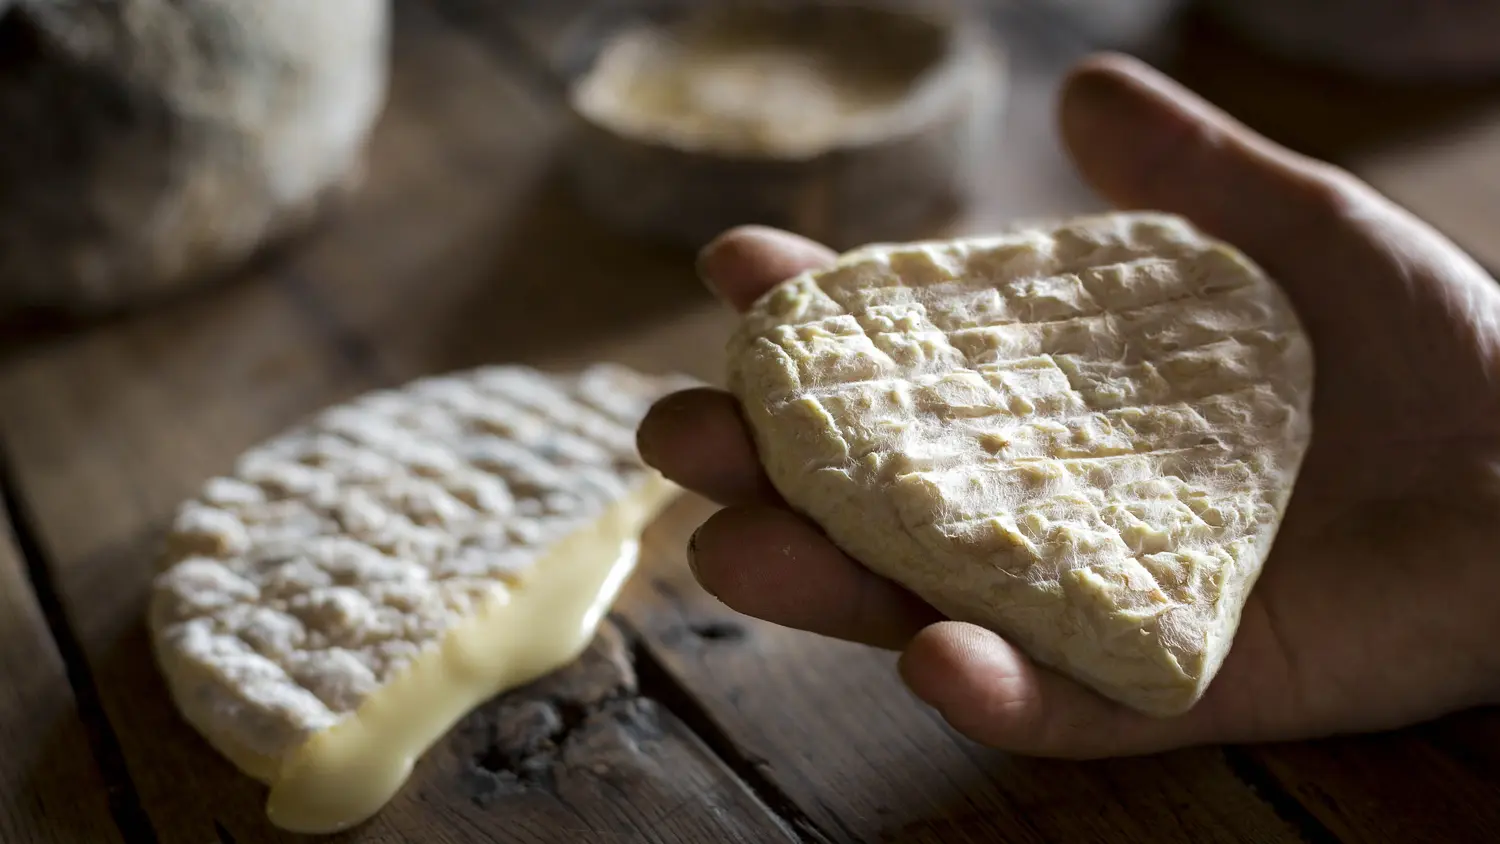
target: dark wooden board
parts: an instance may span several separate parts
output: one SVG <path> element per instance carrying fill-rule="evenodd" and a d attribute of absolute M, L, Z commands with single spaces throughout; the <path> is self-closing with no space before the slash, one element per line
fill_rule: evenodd
<path fill-rule="evenodd" d="M 221 830 L 231 830 L 237 841 L 272 841 L 281 837 L 245 833 L 261 822 L 263 791 L 214 755 L 174 713 L 154 666 L 144 627 L 145 595 L 159 532 L 177 501 L 208 475 L 225 468 L 235 452 L 342 391 L 343 365 L 329 369 L 309 348 L 320 348 L 307 320 L 293 309 L 283 289 L 254 282 L 141 319 L 127 321 L 38 349 L 8 364 L 0 378 L 0 429 L 67 619 L 81 644 L 108 719 L 128 763 L 128 774 L 159 841 L 213 842 Z"/>
<path fill-rule="evenodd" d="M 461 721 L 442 744 L 420 762 L 411 786 L 381 819 L 401 841 L 436 842 L 500 841 L 531 844 L 566 840 L 584 842 L 752 842 L 795 841 L 794 837 L 671 711 L 639 685 L 629 645 L 614 625 L 605 624 L 589 650 L 577 662 L 529 686 L 486 703 Z M 360 835 L 348 835 L 341 840 L 374 840 Z"/>
<path fill-rule="evenodd" d="M 1491 712 L 1395 733 L 1260 749 L 1259 757 L 1279 783 L 1341 840 L 1390 844 L 1493 841 L 1500 838 L 1500 765 L 1495 764 L 1496 745 L 1492 728 L 1487 739 L 1476 719 L 1495 721 Z M 1447 747 L 1429 740 L 1431 734 L 1449 732 L 1456 743 Z"/>
<path fill-rule="evenodd" d="M 655 371 L 716 348 L 729 323 L 693 275 L 691 250 L 641 245 L 598 225 L 579 209 L 552 166 L 561 127 L 554 95 L 537 87 L 531 61 L 505 44 L 486 43 L 496 24 L 463 18 L 463 29 L 421 6 L 397 4 L 403 35 L 395 43 L 397 67 L 383 131 L 374 141 L 370 156 L 383 167 L 381 183 L 369 186 L 339 225 L 299 253 L 293 269 L 332 325 L 368 350 L 365 363 L 382 378 L 400 380 L 424 373 L 512 359 L 548 366 L 569 366 L 605 355 Z M 722 366 L 712 355 L 691 367 L 693 375 L 712 378 Z"/>
<path fill-rule="evenodd" d="M 109 812 L 103 780 L 95 764 L 62 661 L 28 581 L 21 554 L 13 543 L 6 518 L 0 513 L 0 841 L 45 844 L 80 841 L 105 843 L 123 841 Z"/>

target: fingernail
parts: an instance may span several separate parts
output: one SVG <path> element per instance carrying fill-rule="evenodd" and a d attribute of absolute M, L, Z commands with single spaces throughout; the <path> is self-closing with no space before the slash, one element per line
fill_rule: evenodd
<path fill-rule="evenodd" d="M 1071 81 L 1064 94 L 1061 116 L 1066 130 L 1073 138 L 1108 138 L 1111 144 L 1137 145 L 1139 133 L 1154 129 L 1152 121 L 1138 119 L 1140 115 L 1131 113 L 1131 101 L 1123 95 L 1120 81 L 1116 78 L 1093 75 L 1086 75 Z"/>
<path fill-rule="evenodd" d="M 648 411 L 647 419 L 643 419 L 636 431 L 635 438 L 636 451 L 642 462 L 653 468 L 657 468 L 656 456 L 653 446 L 654 438 L 647 435 L 646 421 L 651 413 Z"/>
<path fill-rule="evenodd" d="M 700 281 L 706 284 L 711 284 L 711 279 L 708 269 L 710 257 L 724 236 L 721 234 L 702 247 L 698 252 L 695 258 L 695 271 Z"/>
<path fill-rule="evenodd" d="M 703 583 L 699 570 L 696 557 L 699 537 L 704 525 L 700 525 L 692 534 L 688 540 L 686 556 L 689 567 L 695 579 L 702 587 Z M 707 592 L 707 586 L 704 587 Z"/>
<path fill-rule="evenodd" d="M 637 426 L 635 437 L 636 452 L 644 463 L 661 471 L 660 459 L 661 455 L 659 447 L 665 440 L 670 440 L 671 425 L 662 428 L 662 420 L 681 413 L 683 406 L 681 400 L 684 391 L 678 391 L 659 398 L 648 410 Z"/>
<path fill-rule="evenodd" d="M 660 453 L 658 447 L 671 428 L 662 429 L 662 420 L 679 412 L 679 400 L 680 392 L 668 394 L 657 399 L 638 423 L 636 431 L 636 448 L 640 457 L 647 465 L 660 469 L 659 461 Z"/>

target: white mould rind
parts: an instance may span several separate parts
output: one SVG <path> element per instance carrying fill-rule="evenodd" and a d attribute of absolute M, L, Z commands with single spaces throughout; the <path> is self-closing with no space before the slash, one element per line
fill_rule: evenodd
<path fill-rule="evenodd" d="M 903 584 L 950 617 L 980 624 L 1007 636 L 1032 657 L 1141 712 L 1179 714 L 1198 701 L 1229 650 L 1243 606 L 1274 540 L 1311 435 L 1312 349 L 1282 290 L 1242 254 L 1169 214 L 1117 213 L 1020 228 L 992 237 L 862 248 L 840 258 L 836 266 L 790 279 L 755 302 L 730 344 L 730 384 L 744 409 L 768 475 L 789 503 L 822 526 L 834 542 L 873 570 Z"/>
<path fill-rule="evenodd" d="M 189 722 L 239 764 L 271 765 L 348 715 L 490 597 L 517 587 L 550 547 L 587 526 L 652 477 L 634 450 L 634 428 L 654 400 L 688 381 L 644 375 L 603 363 L 571 374 L 549 374 L 518 366 L 495 366 L 416 381 L 400 389 L 377 391 L 319 413 L 307 423 L 242 455 L 229 475 L 211 480 L 178 511 L 152 592 L 148 623 L 156 656 L 177 705 Z M 248 771 L 266 780 L 275 771 Z"/>

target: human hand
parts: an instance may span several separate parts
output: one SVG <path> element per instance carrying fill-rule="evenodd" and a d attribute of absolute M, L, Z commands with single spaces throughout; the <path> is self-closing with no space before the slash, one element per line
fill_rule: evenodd
<path fill-rule="evenodd" d="M 786 508 L 764 476 L 734 399 L 721 391 L 695 390 L 664 398 L 641 424 L 640 451 L 663 474 L 725 506 L 696 533 L 690 555 L 702 586 L 739 612 L 791 627 L 904 652 L 898 666 L 906 684 L 959 730 L 980 743 L 1023 754 L 1077 758 L 1135 754 L 1206 743 L 1278 740 L 1390 728 L 1500 700 L 1500 622 L 1488 607 L 1500 592 L 1500 290 L 1493 279 L 1453 244 L 1349 175 L 1276 147 L 1135 60 L 1104 56 L 1078 66 L 1064 84 L 1059 112 L 1063 138 L 1081 174 L 1114 206 L 1175 212 L 1246 251 L 1288 292 L 1312 338 L 1317 359 L 1314 437 L 1271 557 L 1246 607 L 1232 651 L 1200 703 L 1184 715 L 1159 720 L 1135 713 L 1031 661 L 997 635 L 976 626 L 948 621 L 908 592 L 844 556 L 814 526 Z M 712 288 L 739 311 L 780 280 L 833 261 L 833 252 L 795 236 L 764 229 L 739 229 L 705 249 L 700 269 Z"/>

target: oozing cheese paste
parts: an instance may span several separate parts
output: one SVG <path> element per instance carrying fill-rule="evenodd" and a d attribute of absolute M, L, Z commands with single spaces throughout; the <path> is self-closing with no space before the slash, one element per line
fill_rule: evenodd
<path fill-rule="evenodd" d="M 639 532 L 675 490 L 664 481 L 655 480 L 595 523 L 561 542 L 537 562 L 522 585 L 501 594 L 446 637 L 441 646 L 415 660 L 400 677 L 371 696 L 351 716 L 312 738 L 266 778 L 272 786 L 266 812 L 274 825 L 296 833 L 331 833 L 354 826 L 378 812 L 406 782 L 416 759 L 482 701 L 565 666 L 583 652 L 636 564 Z"/>

